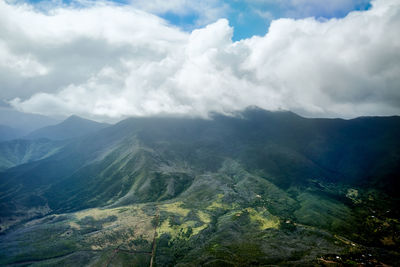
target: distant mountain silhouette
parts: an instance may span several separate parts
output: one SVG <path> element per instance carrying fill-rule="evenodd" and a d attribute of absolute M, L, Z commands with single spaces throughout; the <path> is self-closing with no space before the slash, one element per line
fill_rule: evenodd
<path fill-rule="evenodd" d="M 29 162 L 45 158 L 50 156 L 56 152 L 67 143 L 64 141 L 55 141 L 47 139 L 23 140 L 25 139 L 16 139 L 10 141 L 0 142 L 0 171 L 19 165 Z"/>
<path fill-rule="evenodd" d="M 60 122 L 60 120 L 37 114 L 27 113 L 22 112 L 15 110 L 8 106 L 2 105 L 0 101 L 0 125 L 4 125 L 21 131 L 24 134 L 26 134 L 40 128 L 47 126 L 56 124 Z"/>
<path fill-rule="evenodd" d="M 24 132 L 21 130 L 12 128 L 4 125 L 0 125 L 0 142 L 2 141 L 6 141 L 18 138 L 19 137 L 23 136 Z"/>
<path fill-rule="evenodd" d="M 69 259 L 72 265 L 86 265 L 90 262 L 105 267 L 113 256 L 123 266 L 136 262 L 138 266 L 149 266 L 150 254 L 154 255 L 157 266 L 318 266 L 319 262 L 339 261 L 348 264 L 367 262 L 374 264 L 380 261 L 396 266 L 400 263 L 398 238 L 400 193 L 400 117 L 363 117 L 350 120 L 336 119 L 308 119 L 291 112 L 272 112 L 253 107 L 231 116 L 213 114 L 210 119 L 161 117 L 129 118 L 109 127 L 73 116 L 60 124 L 40 130 L 35 136 L 57 139 L 76 137 L 55 146 L 55 142 L 7 142 L 0 146 L 0 158 L 10 167 L 0 173 L 0 242 L 0 264 L 29 263 L 34 260 L 53 265 Z M 6 161 L 14 156 L 13 162 Z"/>
<path fill-rule="evenodd" d="M 94 132 L 109 126 L 109 124 L 96 122 L 91 120 L 85 119 L 74 115 L 69 117 L 65 120 L 58 124 L 41 128 L 34 131 L 23 137 L 29 139 L 34 139 L 45 138 L 55 140 L 61 140 L 73 138 L 86 135 L 90 133 Z"/>

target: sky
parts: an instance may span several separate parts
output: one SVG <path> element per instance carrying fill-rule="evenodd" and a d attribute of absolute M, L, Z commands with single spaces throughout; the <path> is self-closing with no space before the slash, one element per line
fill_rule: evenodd
<path fill-rule="evenodd" d="M 200 1 L 178 0 L 120 0 L 116 1 L 62 0 L 44 1 L 0 0 L 0 101 L 19 111 L 50 116 L 68 116 L 73 114 L 102 121 L 113 121 L 130 116 L 173 115 L 206 116 L 210 112 L 230 113 L 253 105 L 270 110 L 290 110 L 307 117 L 336 117 L 347 118 L 376 115 L 400 115 L 400 0 L 208 0 Z"/>

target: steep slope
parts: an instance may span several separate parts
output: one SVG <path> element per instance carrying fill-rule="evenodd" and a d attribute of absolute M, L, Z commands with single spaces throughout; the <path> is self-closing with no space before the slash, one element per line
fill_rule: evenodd
<path fill-rule="evenodd" d="M 53 155 L 44 159 L 12 168 L 0 174 L 0 213 L 2 231 L 8 233 L 0 238 L 1 247 L 0 262 L 9 263 L 48 259 L 50 265 L 62 261 L 85 259 L 89 262 L 106 263 L 117 250 L 116 261 L 124 262 L 124 257 L 140 260 L 134 251 L 143 249 L 146 255 L 152 254 L 158 266 L 182 264 L 242 266 L 277 264 L 314 264 L 321 255 L 324 260 L 337 260 L 336 254 L 350 262 L 367 252 L 375 256 L 369 259 L 393 263 L 397 262 L 399 215 L 397 209 L 399 195 L 396 189 L 399 181 L 400 129 L 400 117 L 374 118 L 361 118 L 353 120 L 305 119 L 289 112 L 272 112 L 251 108 L 232 117 L 215 114 L 211 120 L 180 118 L 132 118 L 73 141 Z M 40 221 L 13 226 L 25 219 L 51 214 Z M 154 237 L 157 232 L 155 253 L 149 250 Z M 19 251 L 20 242 L 25 242 L 27 250 Z M 49 242 L 40 241 L 42 235 L 48 235 Z M 138 221 L 134 214 L 140 213 L 144 221 Z M 149 257 L 139 258 L 148 263 Z M 28 233 L 29 239 L 22 237 Z"/>
<path fill-rule="evenodd" d="M 74 210 L 111 203 L 126 195 L 131 188 L 143 189 L 135 183 L 144 175 L 147 183 L 151 181 L 158 169 L 168 166 L 186 166 L 195 173 L 216 172 L 227 159 L 233 159 L 241 163 L 246 169 L 267 179 L 284 189 L 311 179 L 326 182 L 345 183 L 360 186 L 376 186 L 392 194 L 398 194 L 394 189 L 398 185 L 399 161 L 399 118 L 368 118 L 350 121 L 338 120 L 314 120 L 302 118 L 292 113 L 281 112 L 273 113 L 261 110 L 248 110 L 238 118 L 215 115 L 213 120 L 174 118 L 139 118 L 129 119 L 72 143 L 54 155 L 43 160 L 12 169 L 1 175 L 0 192 L 18 190 L 18 195 L 13 198 L 21 198 L 24 194 L 35 195 L 39 192 L 45 197 L 53 210 Z M 134 202 L 150 201 L 136 192 Z M 44 192 L 42 187 L 48 188 Z"/>
<path fill-rule="evenodd" d="M 50 156 L 56 152 L 64 146 L 67 142 L 59 141 L 52 141 L 47 139 L 27 140 L 17 139 L 19 140 L 14 140 L 0 143 L 0 171 L 19 165 L 29 162 L 39 160 Z"/>
<path fill-rule="evenodd" d="M 88 134 L 99 130 L 109 126 L 109 125 L 104 123 L 100 123 L 93 121 L 81 118 L 77 116 L 71 116 L 59 124 L 45 127 L 35 130 L 23 138 L 32 139 L 46 138 L 54 140 L 60 140 L 74 138 Z"/>

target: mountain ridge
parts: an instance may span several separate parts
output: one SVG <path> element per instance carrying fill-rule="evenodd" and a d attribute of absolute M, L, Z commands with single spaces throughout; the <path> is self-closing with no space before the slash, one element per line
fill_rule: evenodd
<path fill-rule="evenodd" d="M 259 121 L 258 114 L 253 114 L 249 123 L 241 119 L 222 116 L 211 121 L 199 119 L 173 118 L 133 118 L 127 119 L 109 128 L 103 129 L 87 137 L 83 137 L 44 161 L 33 164 L 32 167 L 36 168 L 37 164 L 45 166 L 49 162 L 62 162 L 71 158 L 72 167 L 64 166 L 63 176 L 68 176 L 68 167 L 71 171 L 80 168 L 81 162 L 94 162 L 103 160 L 115 149 L 124 144 L 128 136 L 135 135 L 145 147 L 154 147 L 154 142 L 158 143 L 167 140 L 171 144 L 186 142 L 182 152 L 177 153 L 178 160 L 183 160 L 186 154 L 190 155 L 192 152 L 200 149 L 200 157 L 191 163 L 192 167 L 201 168 L 205 165 L 212 170 L 216 170 L 222 159 L 233 153 L 247 161 L 248 147 L 241 148 L 243 141 L 248 138 L 246 146 L 253 147 L 265 143 L 271 152 L 262 149 L 256 153 L 251 162 L 245 163 L 254 168 L 267 168 L 268 172 L 273 172 L 278 183 L 282 186 L 289 186 L 291 180 L 278 178 L 287 174 L 280 174 L 279 164 L 268 159 L 272 157 L 286 157 L 281 152 L 285 146 L 289 154 L 294 156 L 303 162 L 298 170 L 292 169 L 294 165 L 289 168 L 289 172 L 311 173 L 317 172 L 329 179 L 337 175 L 331 171 L 342 165 L 341 161 L 336 162 L 330 155 L 326 160 L 318 154 L 326 152 L 313 149 L 314 145 L 309 145 L 319 140 L 321 134 L 327 134 L 330 138 L 342 139 L 343 133 L 337 136 L 329 136 L 331 129 L 326 129 L 325 124 L 333 121 L 319 120 L 318 130 L 323 132 L 316 132 L 316 127 L 310 119 L 301 118 L 301 121 L 306 120 L 308 128 L 303 130 L 298 127 L 298 131 L 294 133 L 291 128 L 296 122 L 278 120 L 279 130 L 275 124 L 274 120 L 268 120 L 269 125 L 261 125 L 263 118 Z M 364 129 L 358 132 L 347 126 L 350 121 L 340 121 L 340 131 L 346 130 L 344 137 L 351 133 L 356 139 L 366 133 Z M 207 148 L 205 157 L 201 151 L 206 146 L 214 146 L 218 148 L 219 152 L 214 151 L 212 147 Z M 396 143 L 397 129 L 389 141 Z M 306 135 L 308 141 L 302 143 L 296 139 L 304 139 Z M 81 146 L 86 148 L 85 153 L 78 152 Z M 29 176 L 35 173 L 35 169 L 29 169 Z M 160 152 L 168 153 L 168 145 Z M 356 127 L 358 129 L 365 126 L 363 124 Z M 208 139 L 209 135 L 216 139 Z M 356 152 L 352 149 L 350 155 Z M 360 168 L 365 163 L 360 162 Z M 346 171 L 346 165 L 341 167 Z M 380 131 L 371 133 L 376 135 Z M 54 171 L 57 171 L 59 167 L 55 167 Z M 319 142 L 327 142 L 323 139 Z M 257 133 L 256 128 L 261 130 Z M 235 136 L 231 134 L 236 131 Z M 55 180 L 46 175 L 51 180 Z"/>
<path fill-rule="evenodd" d="M 59 140 L 75 138 L 84 135 L 88 134 L 109 126 L 109 124 L 96 122 L 91 120 L 85 119 L 75 115 L 72 115 L 60 123 L 59 124 L 47 126 L 36 130 L 28 134 L 24 138 L 28 139 L 49 138 L 47 139 Z"/>
<path fill-rule="evenodd" d="M 0 188 L 1 226 L 4 238 L 25 240 L 17 232 L 27 230 L 33 237 L 42 233 L 39 223 L 33 229 L 23 223 L 35 217 L 43 217 L 45 227 L 56 233 L 50 237 L 58 244 L 63 241 L 58 236 L 67 231 L 83 236 L 90 246 L 94 245 L 110 249 L 112 245 L 108 246 L 109 227 L 115 227 L 135 239 L 136 244 L 151 244 L 151 226 L 134 230 L 145 233 L 141 238 L 139 234 L 130 233 L 123 222 L 128 215 L 130 221 L 137 221 L 124 211 L 139 213 L 149 224 L 161 209 L 159 217 L 156 260 L 160 266 L 194 262 L 200 265 L 202 261 L 210 264 L 214 261 L 232 262 L 221 254 L 215 254 L 215 249 L 235 253 L 243 261 L 241 266 L 250 266 L 252 259 L 261 264 L 312 264 L 319 256 L 334 252 L 343 257 L 351 257 L 352 242 L 362 251 L 369 251 L 375 255 L 379 249 L 396 260 L 392 250 L 398 246 L 395 231 L 399 213 L 393 208 L 399 203 L 398 182 L 400 147 L 400 118 L 368 118 L 349 120 L 303 118 L 293 113 L 246 110 L 237 117 L 214 114 L 212 119 L 159 117 L 147 118 L 140 117 L 130 118 L 82 137 L 75 138 L 49 157 L 8 169 L 0 174 Z M 99 238 L 105 238 L 102 244 L 94 243 L 84 231 L 89 225 L 98 231 Z M 280 240 L 296 240 L 296 254 L 283 244 L 281 253 L 272 247 L 280 244 Z M 353 240 L 347 245 L 336 245 L 336 235 Z M 80 251 L 80 246 L 72 238 L 71 251 Z M 0 261 L 13 262 L 11 258 L 0 253 Z M 388 238 L 394 242 L 387 246 L 380 241 Z M 57 223 L 51 223 L 52 219 L 60 216 L 64 219 Z M 126 247 L 139 247 L 126 241 L 121 241 Z M 96 216 L 103 211 L 114 218 Z M 323 244 L 316 249 L 312 242 Z M 378 260 L 387 261 L 387 256 L 381 256 Z M 247 250 L 249 245 L 254 253 Z"/>

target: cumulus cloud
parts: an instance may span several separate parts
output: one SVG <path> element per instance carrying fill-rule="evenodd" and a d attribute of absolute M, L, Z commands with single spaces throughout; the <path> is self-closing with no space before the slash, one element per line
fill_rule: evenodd
<path fill-rule="evenodd" d="M 31 77 L 43 75 L 47 74 L 47 70 L 45 67 L 35 60 L 32 54 L 28 53 L 24 55 L 15 55 L 9 51 L 7 47 L 4 44 L 0 43 L 0 58 L 2 59 L 0 62 L 0 68 L 7 68 L 12 70 L 18 73 L 23 77 Z"/>
<path fill-rule="evenodd" d="M 309 116 L 350 116 L 400 114 L 400 37 L 397 32 L 400 27 L 400 2 L 396 0 L 376 0 L 369 11 L 352 12 L 343 19 L 333 19 L 322 22 L 312 18 L 302 19 L 282 19 L 273 21 L 267 34 L 261 37 L 255 37 L 232 43 L 233 30 L 226 19 L 219 20 L 200 29 L 187 33 L 167 24 L 164 20 L 133 8 L 117 6 L 107 3 L 96 4 L 87 8 L 59 8 L 45 14 L 37 11 L 28 5 L 10 5 L 0 0 L 0 43 L 6 52 L 0 53 L 0 63 L 12 58 L 24 59 L 20 65 L 0 64 L 0 82 L 3 86 L 0 98 L 13 99 L 9 102 L 18 110 L 50 115 L 64 115 L 77 114 L 88 117 L 104 119 L 117 118 L 134 115 L 175 114 L 205 116 L 211 111 L 228 113 L 253 104 L 270 110 L 287 109 Z"/>

